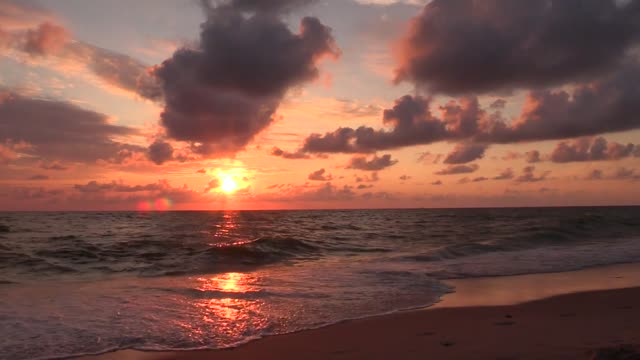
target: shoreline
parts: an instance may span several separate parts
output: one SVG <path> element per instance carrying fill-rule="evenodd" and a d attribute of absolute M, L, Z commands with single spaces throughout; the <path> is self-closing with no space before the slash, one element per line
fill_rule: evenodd
<path fill-rule="evenodd" d="M 232 348 L 167 352 L 124 350 L 77 358 L 91 360 L 160 360 L 251 359 L 259 357 L 265 359 L 297 359 L 303 357 L 311 359 L 385 359 L 390 357 L 407 358 L 465 358 L 472 354 L 476 358 L 565 358 L 586 359 L 598 349 L 640 344 L 640 312 L 640 306 L 634 307 L 640 300 L 640 262 L 603 266 L 565 272 L 448 280 L 444 282 L 456 290 L 443 296 L 439 302 L 425 308 L 398 311 L 359 319 L 347 320 L 317 328 L 279 335 L 270 335 Z M 556 339 L 548 343 L 539 341 L 545 338 Z M 497 341 L 510 336 L 510 342 Z M 558 332 L 557 336 L 550 337 L 548 332 Z M 528 326 L 518 326 L 520 322 L 529 322 Z M 570 308 L 582 308 L 580 313 Z M 556 316 L 546 316 L 555 311 Z M 538 339 L 537 343 L 526 340 Z"/>

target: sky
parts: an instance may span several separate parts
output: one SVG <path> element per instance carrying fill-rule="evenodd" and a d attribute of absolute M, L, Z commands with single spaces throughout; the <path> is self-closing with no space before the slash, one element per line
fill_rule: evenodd
<path fill-rule="evenodd" d="M 0 210 L 175 210 L 290 209 L 636 205 L 640 203 L 640 0 L 434 0 L 430 1 L 346 0 L 0 0 Z"/>

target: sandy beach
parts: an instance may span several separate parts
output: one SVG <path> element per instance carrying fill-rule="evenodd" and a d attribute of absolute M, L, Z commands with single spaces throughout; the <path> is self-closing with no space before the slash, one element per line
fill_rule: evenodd
<path fill-rule="evenodd" d="M 445 296 L 441 302 L 425 310 L 410 311 L 358 320 L 348 321 L 323 328 L 284 335 L 267 337 L 233 349 L 171 353 L 149 353 L 133 351 L 124 351 L 86 358 L 103 360 L 118 359 L 176 359 L 180 360 L 229 359 L 423 359 L 637 359 L 640 340 L 640 265 L 626 264 L 571 272 L 449 281 L 457 291 Z"/>

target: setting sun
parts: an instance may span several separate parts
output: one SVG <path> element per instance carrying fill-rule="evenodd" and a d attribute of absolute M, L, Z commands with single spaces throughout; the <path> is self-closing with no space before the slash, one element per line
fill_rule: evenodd
<path fill-rule="evenodd" d="M 225 193 L 229 194 L 234 192 L 237 190 L 238 186 L 237 182 L 230 176 L 225 176 L 227 177 L 221 177 L 221 182 L 220 189 Z"/>

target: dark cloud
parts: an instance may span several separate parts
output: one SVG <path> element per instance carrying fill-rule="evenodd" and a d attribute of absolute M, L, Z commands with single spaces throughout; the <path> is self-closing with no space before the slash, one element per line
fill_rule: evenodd
<path fill-rule="evenodd" d="M 380 179 L 377 172 L 373 172 L 372 171 L 371 176 L 364 174 L 366 175 L 360 176 L 355 176 L 356 183 L 365 182 L 376 182 L 380 180 Z"/>
<path fill-rule="evenodd" d="M 436 172 L 435 174 L 440 175 L 447 175 L 462 174 L 475 172 L 480 167 L 476 164 L 471 164 L 469 165 L 452 165 L 448 167 Z"/>
<path fill-rule="evenodd" d="M 195 172 L 201 174 L 206 174 L 206 170 L 204 169 L 200 169 Z"/>
<path fill-rule="evenodd" d="M 405 181 L 411 179 L 412 177 L 407 175 L 403 175 L 399 177 L 400 180 Z"/>
<path fill-rule="evenodd" d="M 390 167 L 394 165 L 399 161 L 395 160 L 392 160 L 390 154 L 386 154 L 380 157 L 375 155 L 371 160 L 367 160 L 367 158 L 358 156 L 351 158 L 349 163 L 347 166 L 348 169 L 354 169 L 368 171 L 378 171 Z"/>
<path fill-rule="evenodd" d="M 582 138 L 569 142 L 562 142 L 557 144 L 550 157 L 553 162 L 563 163 L 570 162 L 609 160 L 617 160 L 634 155 L 637 150 L 638 146 L 630 143 L 625 145 L 615 142 L 607 142 L 607 140 L 601 137 L 595 138 Z"/>
<path fill-rule="evenodd" d="M 435 186 L 440 185 L 442 185 L 443 184 L 441 180 L 437 180 L 433 182 L 432 181 L 431 185 L 437 185 Z"/>
<path fill-rule="evenodd" d="M 356 188 L 360 190 L 363 189 L 371 188 L 375 186 L 371 184 L 359 184 Z"/>
<path fill-rule="evenodd" d="M 472 182 L 481 182 L 489 180 L 487 177 L 477 177 L 472 179 Z"/>
<path fill-rule="evenodd" d="M 536 150 L 532 150 L 525 153 L 525 161 L 528 163 L 536 163 L 541 161 L 541 159 L 540 152 Z"/>
<path fill-rule="evenodd" d="M 128 127 L 110 124 L 106 115 L 96 112 L 83 109 L 73 104 L 60 101 L 30 98 L 15 94 L 9 94 L 0 98 L 0 142 L 8 141 L 25 142 L 31 146 L 21 151 L 27 154 L 47 160 L 54 160 L 90 163 L 100 160 L 118 163 L 134 152 L 144 152 L 144 147 L 122 143 L 114 139 L 121 137 L 136 135 L 137 131 Z"/>
<path fill-rule="evenodd" d="M 508 168 L 504 170 L 500 173 L 500 174 L 493 178 L 493 180 L 509 180 L 514 178 L 514 173 L 512 169 Z"/>
<path fill-rule="evenodd" d="M 153 162 L 158 165 L 162 164 L 173 159 L 173 147 L 168 143 L 159 139 L 156 140 L 149 146 L 147 154 L 149 159 Z"/>
<path fill-rule="evenodd" d="M 534 174 L 535 168 L 534 166 L 528 166 L 524 168 L 523 167 L 522 175 L 521 175 L 515 179 L 515 181 L 520 182 L 537 182 L 546 180 L 547 176 L 551 173 L 548 171 L 543 173 L 537 176 Z"/>
<path fill-rule="evenodd" d="M 585 177 L 584 180 L 623 180 L 640 181 L 640 174 L 636 173 L 635 169 L 629 169 L 624 167 L 620 167 L 608 175 L 605 174 L 602 170 L 598 169 L 591 170 Z"/>
<path fill-rule="evenodd" d="M 332 180 L 332 175 L 329 174 L 325 175 L 326 171 L 324 168 L 318 169 L 320 170 L 315 171 L 308 175 L 308 179 L 310 180 L 317 181 L 328 181 Z"/>
<path fill-rule="evenodd" d="M 545 86 L 565 83 L 605 72 L 616 67 L 632 47 L 638 43 L 640 30 L 640 2 L 634 0 L 623 2 L 616 0 L 557 0 L 539 1 L 517 0 L 435 0 L 428 3 L 419 15 L 411 21 L 409 32 L 401 43 L 401 62 L 397 72 L 397 81 L 412 81 L 433 91 L 455 94 L 519 87 Z"/>
<path fill-rule="evenodd" d="M 88 193 L 108 192 L 125 193 L 147 191 L 158 191 L 163 189 L 166 184 L 159 182 L 154 184 L 138 185 L 127 185 L 122 182 L 113 181 L 108 183 L 100 183 L 96 181 L 91 181 L 86 184 L 76 184 L 73 188 L 79 192 Z"/>
<path fill-rule="evenodd" d="M 299 33 L 292 33 L 285 23 L 270 11 L 298 2 L 290 1 L 267 2 L 245 1 L 232 2 L 216 6 L 207 6 L 207 21 L 203 24 L 198 47 L 180 49 L 153 71 L 162 84 L 162 93 L 165 105 L 160 120 L 170 138 L 191 143 L 194 151 L 210 155 L 221 155 L 233 153 L 242 149 L 260 132 L 271 124 L 273 115 L 287 90 L 316 78 L 319 72 L 316 65 L 319 59 L 327 55 L 337 56 L 339 52 L 329 29 L 316 18 L 306 17 L 301 20 Z M 243 11 L 254 11 L 250 15 Z"/>
<path fill-rule="evenodd" d="M 273 147 L 270 154 L 274 156 L 283 157 L 281 158 L 290 159 L 309 159 L 310 157 L 309 155 L 301 152 L 291 152 L 285 151 L 281 149 L 278 147 Z"/>
<path fill-rule="evenodd" d="M 479 159 L 483 157 L 486 149 L 487 149 L 487 145 L 482 144 L 468 143 L 461 143 L 456 146 L 452 152 L 447 155 L 444 161 L 445 164 L 462 164 L 470 162 Z"/>
<path fill-rule="evenodd" d="M 640 64 L 627 63 L 612 74 L 576 87 L 570 92 L 563 90 L 542 90 L 529 93 L 519 116 L 513 120 L 505 118 L 498 112 L 491 113 L 481 109 L 476 98 L 463 98 L 440 107 L 440 117 L 435 116 L 431 108 L 430 100 L 419 96 L 405 96 L 397 100 L 392 108 L 384 111 L 383 122 L 390 130 L 378 129 L 362 126 L 355 129 L 343 127 L 323 135 L 311 134 L 303 143 L 301 151 L 311 153 L 369 153 L 377 151 L 442 141 L 468 141 L 486 144 L 502 144 L 571 138 L 623 131 L 640 128 L 640 88 L 635 84 L 640 83 Z"/>

